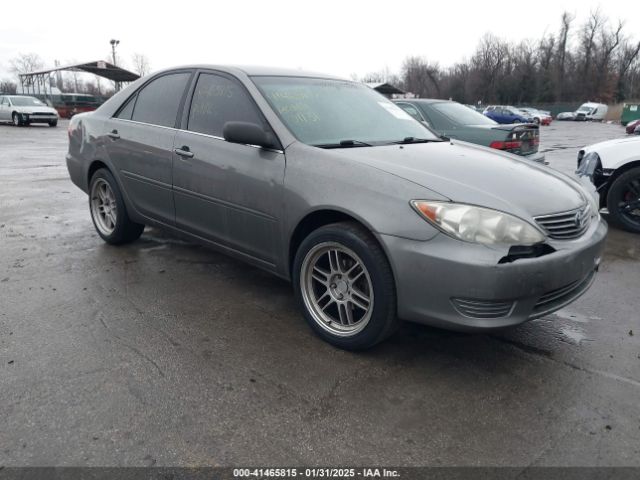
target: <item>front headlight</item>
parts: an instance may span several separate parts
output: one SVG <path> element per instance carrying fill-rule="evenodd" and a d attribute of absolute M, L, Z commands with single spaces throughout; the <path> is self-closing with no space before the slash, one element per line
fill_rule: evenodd
<path fill-rule="evenodd" d="M 595 171 L 600 161 L 599 155 L 595 152 L 592 151 L 587 153 L 579 160 L 579 164 L 576 173 L 579 176 L 583 176 L 588 177 L 592 179 Z"/>
<path fill-rule="evenodd" d="M 486 244 L 534 245 L 545 240 L 545 235 L 531 224 L 517 217 L 495 210 L 475 206 L 445 202 L 413 200 L 411 204 L 418 214 L 448 235 L 465 241 Z"/>

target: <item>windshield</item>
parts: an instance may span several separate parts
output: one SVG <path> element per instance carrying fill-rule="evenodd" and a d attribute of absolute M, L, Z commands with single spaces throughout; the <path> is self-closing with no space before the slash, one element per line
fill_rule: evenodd
<path fill-rule="evenodd" d="M 20 97 L 11 97 L 11 101 L 13 105 L 18 106 L 44 106 L 45 104 L 39 100 L 33 97 L 22 96 Z"/>
<path fill-rule="evenodd" d="M 433 109 L 447 117 L 452 121 L 461 125 L 494 125 L 498 123 L 471 108 L 455 102 L 442 102 L 440 103 L 434 103 L 430 105 Z"/>
<path fill-rule="evenodd" d="M 591 112 L 592 108 L 588 106 L 584 105 L 577 110 L 579 112 L 583 112 L 587 113 Z"/>
<path fill-rule="evenodd" d="M 283 122 L 297 139 L 309 145 L 329 145 L 347 141 L 359 142 L 359 146 L 384 144 L 409 138 L 435 140 L 440 140 L 432 132 L 410 116 L 399 107 L 367 86 L 349 81 L 294 77 L 253 77 L 254 82 Z"/>
<path fill-rule="evenodd" d="M 518 115 L 522 116 L 524 112 L 511 106 L 509 106 L 504 108 L 514 115 Z"/>

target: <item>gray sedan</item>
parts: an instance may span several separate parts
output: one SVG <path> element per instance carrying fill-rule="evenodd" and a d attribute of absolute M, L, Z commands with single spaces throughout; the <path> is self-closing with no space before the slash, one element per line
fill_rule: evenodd
<path fill-rule="evenodd" d="M 138 238 L 147 224 L 177 232 L 292 281 L 295 294 L 307 322 L 319 336 L 343 349 L 368 348 L 391 335 L 403 319 L 452 329 L 479 330 L 516 325 L 559 309 L 584 293 L 594 280 L 607 229 L 589 192 L 567 176 L 492 149 L 440 139 L 396 105 L 364 85 L 324 75 L 270 69 L 192 66 L 163 71 L 135 82 L 92 113 L 76 115 L 70 122 L 67 164 L 72 181 L 89 195 L 90 212 L 97 232 L 109 244 L 125 244 Z"/>

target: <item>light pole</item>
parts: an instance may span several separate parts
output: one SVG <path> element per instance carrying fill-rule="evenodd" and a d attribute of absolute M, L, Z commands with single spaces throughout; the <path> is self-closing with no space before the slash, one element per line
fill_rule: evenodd
<path fill-rule="evenodd" d="M 115 39 L 111 39 L 110 42 L 112 49 L 112 55 L 113 65 L 117 67 L 116 60 L 116 46 L 119 45 L 120 41 Z M 119 91 L 120 87 L 120 86 L 119 82 L 114 82 L 115 86 L 115 92 Z"/>

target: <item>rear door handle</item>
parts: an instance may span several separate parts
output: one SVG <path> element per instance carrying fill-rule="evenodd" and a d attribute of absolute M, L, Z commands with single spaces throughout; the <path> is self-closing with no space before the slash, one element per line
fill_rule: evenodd
<path fill-rule="evenodd" d="M 194 157 L 194 153 L 190 151 L 189 147 L 185 146 L 180 147 L 182 148 L 178 148 L 174 149 L 174 152 L 178 155 L 185 158 L 190 158 Z"/>
<path fill-rule="evenodd" d="M 113 139 L 119 139 L 120 137 L 117 130 L 113 129 L 115 130 L 113 130 L 106 135 Z"/>

